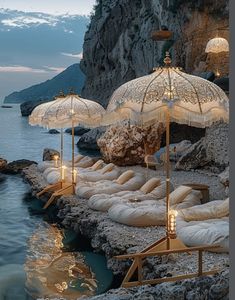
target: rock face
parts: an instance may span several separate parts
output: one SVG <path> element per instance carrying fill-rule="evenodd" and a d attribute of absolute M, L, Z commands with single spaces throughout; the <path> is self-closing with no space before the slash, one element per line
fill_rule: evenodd
<path fill-rule="evenodd" d="M 126 125 L 120 126 L 111 126 L 105 133 L 97 142 L 103 157 L 106 162 L 112 162 L 118 165 L 133 165 L 140 164 L 144 163 L 144 157 L 148 154 L 152 155 L 153 154 L 160 149 L 161 140 L 162 134 L 166 131 L 162 123 L 159 123 L 158 125 L 145 127 L 143 128 L 131 125 L 131 126 Z"/>
<path fill-rule="evenodd" d="M 88 132 L 82 135 L 77 143 L 78 148 L 88 150 L 99 150 L 99 148 L 97 144 L 97 140 L 105 133 L 106 129 L 105 127 L 99 127 L 101 128 L 96 128 L 92 129 Z"/>
<path fill-rule="evenodd" d="M 206 133 L 205 137 L 198 141 L 197 143 L 193 144 L 179 160 L 176 165 L 176 170 L 188 170 L 208 166 L 218 173 L 225 169 L 229 162 L 229 154 L 228 125 L 222 122 L 218 122 L 206 129 Z"/>
<path fill-rule="evenodd" d="M 60 132 L 58 130 L 54 129 L 51 129 L 47 132 L 50 134 L 59 134 Z"/>
<path fill-rule="evenodd" d="M 8 163 L 5 167 L 1 172 L 7 174 L 17 174 L 21 173 L 21 172 L 24 168 L 28 167 L 33 164 L 37 164 L 37 162 L 24 159 L 20 159 L 22 160 L 11 161 L 13 162 Z"/>
<path fill-rule="evenodd" d="M 81 94 L 86 98 L 97 100 L 104 105 L 107 105 L 109 97 L 118 86 L 134 78 L 148 74 L 153 68 L 162 63 L 166 50 L 170 49 L 174 64 L 184 68 L 186 72 L 193 73 L 197 75 L 209 71 L 216 72 L 217 66 L 222 77 L 227 76 L 229 71 L 229 58 L 228 53 L 222 53 L 218 55 L 205 53 L 206 45 L 209 39 L 215 37 L 217 27 L 219 30 L 219 35 L 228 39 L 228 4 L 228 0 L 215 1 L 211 0 L 171 0 L 167 1 L 163 0 L 101 0 L 97 4 L 86 34 L 83 49 L 84 56 L 80 66 L 86 77 L 85 84 Z M 162 25 L 165 25 L 174 32 L 172 40 L 153 42 L 151 35 L 153 31 L 159 30 Z"/>
<path fill-rule="evenodd" d="M 56 156 L 60 157 L 60 155 L 59 151 L 53 149 L 45 148 L 43 151 L 43 161 L 46 161 L 53 160 L 55 155 L 58 155 Z"/>

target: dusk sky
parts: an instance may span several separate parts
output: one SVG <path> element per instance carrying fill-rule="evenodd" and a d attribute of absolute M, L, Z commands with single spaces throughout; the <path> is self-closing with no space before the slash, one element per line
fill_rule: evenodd
<path fill-rule="evenodd" d="M 40 83 L 55 76 L 69 66 L 80 61 L 83 55 L 82 51 L 83 39 L 89 23 L 89 15 L 96 1 L 97 0 L 14 0 L 0 0 L 0 41 L 1 45 L 0 52 L 0 104 L 6 96 L 15 91 L 19 91 L 32 85 Z"/>

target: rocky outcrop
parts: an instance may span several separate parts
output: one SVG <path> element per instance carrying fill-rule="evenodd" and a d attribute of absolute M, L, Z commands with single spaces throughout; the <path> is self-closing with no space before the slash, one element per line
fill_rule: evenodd
<path fill-rule="evenodd" d="M 50 134 L 59 134 L 60 132 L 58 130 L 54 129 L 51 129 L 47 132 Z"/>
<path fill-rule="evenodd" d="M 222 171 L 228 166 L 229 162 L 229 154 L 228 125 L 222 122 L 218 122 L 206 129 L 205 137 L 198 141 L 197 143 L 193 144 L 179 160 L 175 166 L 177 170 L 187 170 L 199 168 L 208 166 L 214 172 L 220 173 Z"/>
<path fill-rule="evenodd" d="M 109 98 L 115 89 L 123 83 L 140 76 L 148 74 L 153 68 L 162 63 L 165 52 L 170 48 L 174 64 L 184 68 L 186 72 L 198 74 L 209 71 L 215 72 L 218 66 L 221 76 L 227 76 L 229 71 L 229 58 L 228 53 L 222 53 L 218 55 L 206 54 L 205 50 L 208 40 L 216 36 L 217 28 L 221 37 L 229 38 L 228 23 L 228 0 L 215 1 L 211 0 L 189 0 L 185 1 L 179 0 L 135 0 L 104 0 L 98 1 L 87 32 L 86 32 L 83 50 L 84 55 L 80 65 L 86 77 L 85 84 L 81 94 L 86 98 L 97 100 L 106 106 Z M 172 40 L 153 42 L 150 35 L 154 31 L 160 29 L 163 24 L 174 32 Z"/>
<path fill-rule="evenodd" d="M 165 129 L 162 123 L 159 123 L 154 126 L 143 127 L 143 128 L 132 125 L 130 126 L 127 125 L 113 126 L 110 127 L 101 138 L 99 138 L 97 143 L 99 147 L 103 157 L 106 162 L 111 162 L 121 166 L 141 164 L 145 163 L 144 162 L 144 157 L 148 154 L 152 155 L 153 154 L 160 149 L 161 139 L 163 132 L 164 134 Z"/>
<path fill-rule="evenodd" d="M 29 116 L 32 112 L 35 107 L 43 103 L 48 102 L 46 101 L 41 100 L 37 101 L 29 101 L 23 102 L 20 106 L 20 108 L 22 116 Z"/>
<path fill-rule="evenodd" d="M 2 158 L 0 158 L 0 172 L 6 168 L 7 164 L 7 160 L 6 160 Z"/>
<path fill-rule="evenodd" d="M 2 173 L 7 174 L 17 174 L 21 173 L 21 172 L 24 168 L 28 167 L 33 164 L 37 164 L 37 162 L 28 160 L 26 159 L 23 159 L 19 160 L 13 161 L 7 164 L 1 171 Z"/>
<path fill-rule="evenodd" d="M 229 165 L 220 175 L 219 173 L 220 182 L 226 187 L 230 186 L 229 185 Z"/>
<path fill-rule="evenodd" d="M 59 157 L 60 157 L 60 152 L 54 149 L 46 148 L 43 151 L 43 161 L 46 161 L 53 160 L 56 155 Z"/>
<path fill-rule="evenodd" d="M 74 128 L 74 135 L 76 136 L 80 136 L 90 131 L 90 129 L 82 127 L 78 127 L 80 126 Z M 72 134 L 72 128 L 68 128 L 64 131 L 67 133 Z"/>
<path fill-rule="evenodd" d="M 100 128 L 96 128 L 92 129 L 88 132 L 82 135 L 77 143 L 77 145 L 79 149 L 92 150 L 99 150 L 99 148 L 97 144 L 97 140 L 105 133 L 106 129 L 105 127 L 98 127 Z"/>

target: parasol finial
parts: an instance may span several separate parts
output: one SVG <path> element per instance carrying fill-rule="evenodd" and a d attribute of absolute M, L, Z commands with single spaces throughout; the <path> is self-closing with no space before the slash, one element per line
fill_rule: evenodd
<path fill-rule="evenodd" d="M 166 66 L 170 66 L 172 61 L 171 60 L 170 55 L 168 51 L 166 51 L 166 55 L 164 59 L 164 62 Z"/>

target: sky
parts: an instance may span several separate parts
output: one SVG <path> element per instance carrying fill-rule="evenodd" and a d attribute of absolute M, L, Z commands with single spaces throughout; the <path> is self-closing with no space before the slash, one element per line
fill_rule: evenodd
<path fill-rule="evenodd" d="M 42 12 L 52 14 L 54 15 L 70 13 L 69 14 L 85 15 L 89 15 L 96 1 L 97 0 L 0 0 L 0 8 L 16 10 L 28 12 Z"/>
<path fill-rule="evenodd" d="M 1 45 L 0 50 L 0 104 L 6 96 L 15 91 L 19 91 L 32 85 L 40 83 L 55 76 L 69 66 L 80 61 L 83 55 L 82 51 L 83 39 L 89 23 L 89 18 L 80 16 L 89 15 L 96 0 L 0 0 L 0 41 Z"/>

